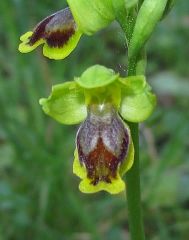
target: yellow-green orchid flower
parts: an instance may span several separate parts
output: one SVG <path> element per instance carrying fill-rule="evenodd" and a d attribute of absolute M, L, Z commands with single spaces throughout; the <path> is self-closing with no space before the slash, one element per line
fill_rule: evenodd
<path fill-rule="evenodd" d="M 121 78 L 112 70 L 99 65 L 96 65 L 89 68 L 79 77 L 73 81 L 53 86 L 51 95 L 47 98 L 40 99 L 40 103 L 45 113 L 52 117 L 63 124 L 73 124 L 82 123 L 77 133 L 76 140 L 76 148 L 74 156 L 73 172 L 82 179 L 79 185 L 79 189 L 85 193 L 93 193 L 103 190 L 113 194 L 119 193 L 125 189 L 125 184 L 121 177 L 132 167 L 134 156 L 134 149 L 129 127 L 125 121 L 138 122 L 144 121 L 151 113 L 155 105 L 156 99 L 152 93 L 149 86 L 146 81 L 144 76 L 140 76 Z"/>

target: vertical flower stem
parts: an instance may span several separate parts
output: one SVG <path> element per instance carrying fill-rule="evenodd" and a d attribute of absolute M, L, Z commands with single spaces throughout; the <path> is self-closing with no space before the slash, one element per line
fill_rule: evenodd
<path fill-rule="evenodd" d="M 133 240 L 145 240 L 145 236 L 143 222 L 142 217 L 141 200 L 140 177 L 140 173 L 139 150 L 139 133 L 138 124 L 134 123 L 129 123 L 135 151 L 134 162 L 133 166 L 126 176 L 126 180 L 127 186 L 126 190 L 127 198 L 128 209 L 129 223 L 131 238 Z M 145 50 L 142 50 L 138 57 L 131 59 L 129 59 L 128 64 L 128 74 L 129 76 L 133 76 L 139 74 L 144 74 L 145 72 L 146 60 L 145 54 Z"/>
<path fill-rule="evenodd" d="M 143 225 L 141 209 L 141 199 L 140 194 L 141 196 L 140 185 L 140 180 L 139 159 L 139 143 L 138 128 L 138 124 L 130 123 L 130 127 L 135 151 L 135 157 L 133 166 L 126 176 L 127 188 L 126 193 L 127 191 L 127 198 L 128 210 L 129 222 L 131 238 L 133 240 L 144 240 L 145 238 Z"/>
<path fill-rule="evenodd" d="M 139 150 L 139 141 L 138 124 L 134 123 L 129 123 L 135 151 L 134 163 L 130 171 L 126 175 L 126 182 L 127 186 L 126 191 L 127 196 L 128 212 L 130 232 L 131 236 L 131 240 L 145 240 L 145 236 L 142 217 L 141 201 L 140 178 Z M 143 49 L 138 55 L 128 59 L 128 76 L 134 76 L 138 74 L 145 74 L 146 62 L 146 57 L 145 50 Z M 129 52 L 129 46 L 133 31 L 134 25 L 135 25 L 136 17 L 137 16 L 135 11 L 131 11 L 127 16 L 125 20 L 124 14 L 118 16 L 118 20 L 126 37 L 126 41 L 128 48 Z"/>

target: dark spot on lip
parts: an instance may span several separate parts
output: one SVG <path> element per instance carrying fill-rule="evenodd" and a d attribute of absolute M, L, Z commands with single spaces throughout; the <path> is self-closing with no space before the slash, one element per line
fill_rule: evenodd
<path fill-rule="evenodd" d="M 60 47 L 58 48 L 62 47 L 68 42 L 72 35 L 74 35 L 75 31 L 73 28 L 69 28 L 71 29 L 67 29 L 61 32 L 62 31 L 51 32 L 46 38 L 47 44 L 51 47 Z"/>
<path fill-rule="evenodd" d="M 87 169 L 87 177 L 91 179 L 91 183 L 94 185 L 97 185 L 99 181 L 103 181 L 109 183 L 111 183 L 111 178 L 116 178 L 116 173 L 117 167 L 119 163 L 119 159 L 116 158 L 111 152 L 107 150 L 101 138 L 99 138 L 96 147 L 89 155 L 84 157 L 85 161 L 84 162 Z M 81 148 L 79 148 L 79 155 L 83 155 Z"/>
<path fill-rule="evenodd" d="M 61 10 L 49 16 L 40 22 L 35 28 L 32 35 L 29 39 L 29 43 L 28 44 L 32 46 L 33 45 L 38 41 L 42 39 L 46 40 L 48 45 L 51 47 L 61 47 L 65 44 L 67 43 L 71 36 L 75 33 L 76 25 L 71 12 L 69 8 L 68 8 Z"/>
<path fill-rule="evenodd" d="M 118 115 L 115 111 L 110 109 L 110 114 L 108 114 L 107 122 L 101 121 L 101 117 L 97 115 L 90 117 L 90 113 L 80 128 L 77 135 L 77 146 L 79 158 L 80 163 L 85 165 L 87 173 L 87 177 L 91 180 L 91 184 L 96 185 L 101 181 L 108 183 L 112 183 L 112 179 L 116 179 L 117 175 L 117 171 L 119 166 L 124 160 L 127 154 L 129 145 L 129 134 L 122 121 Z"/>

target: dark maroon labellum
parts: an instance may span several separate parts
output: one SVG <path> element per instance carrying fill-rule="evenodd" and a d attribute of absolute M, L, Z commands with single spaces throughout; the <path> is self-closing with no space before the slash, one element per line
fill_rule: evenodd
<path fill-rule="evenodd" d="M 117 171 L 119 166 L 123 161 L 126 157 L 128 151 L 129 143 L 129 133 L 123 122 L 114 108 L 111 104 L 107 103 L 101 105 L 95 104 L 90 106 L 88 112 L 88 116 L 84 123 L 79 128 L 76 140 L 79 158 L 80 163 L 86 166 L 87 173 L 87 177 L 91 180 L 91 184 L 96 185 L 99 181 L 103 181 L 110 184 L 112 179 L 117 177 Z"/>
<path fill-rule="evenodd" d="M 41 39 L 45 39 L 50 47 L 61 47 L 65 44 L 67 43 L 70 38 L 75 32 L 76 28 L 76 24 L 74 20 L 71 12 L 69 8 L 64 8 L 66 9 L 61 10 L 46 18 L 39 23 L 34 30 L 33 34 L 30 39 L 29 42 L 30 45 L 34 45 L 37 41 Z"/>

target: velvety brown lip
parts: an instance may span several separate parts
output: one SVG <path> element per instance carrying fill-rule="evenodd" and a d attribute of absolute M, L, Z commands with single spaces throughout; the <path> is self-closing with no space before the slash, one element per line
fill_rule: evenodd
<path fill-rule="evenodd" d="M 53 32 L 49 34 L 50 35 L 46 37 L 47 44 L 51 47 L 62 47 L 67 43 L 70 38 L 75 32 L 76 31 L 72 28 L 68 29 L 65 29 L 67 30 L 60 32 L 62 31 Z"/>
<path fill-rule="evenodd" d="M 87 177 L 91 180 L 91 184 L 96 185 L 99 181 L 103 181 L 107 183 L 111 183 L 112 179 L 117 177 L 117 171 L 119 166 L 125 158 L 127 154 L 128 150 L 129 142 L 129 134 L 118 114 L 113 110 L 108 116 L 107 121 L 101 121 L 101 115 L 96 115 L 92 117 L 89 115 L 85 122 L 81 126 L 78 132 L 77 137 L 77 146 L 80 163 L 85 165 L 87 172 Z"/>
<path fill-rule="evenodd" d="M 67 43 L 70 38 L 75 32 L 75 23 L 72 15 L 68 7 L 46 18 L 39 23 L 34 30 L 34 31 L 29 41 L 29 45 L 33 45 L 38 41 L 41 39 L 45 39 L 50 47 L 61 47 L 65 44 Z"/>
<path fill-rule="evenodd" d="M 45 30 L 46 26 L 53 17 L 53 15 L 48 17 L 38 24 L 33 33 L 31 37 L 30 36 L 29 45 L 32 45 L 30 46 L 34 45 L 39 39 L 40 41 L 40 39 L 45 37 Z"/>

